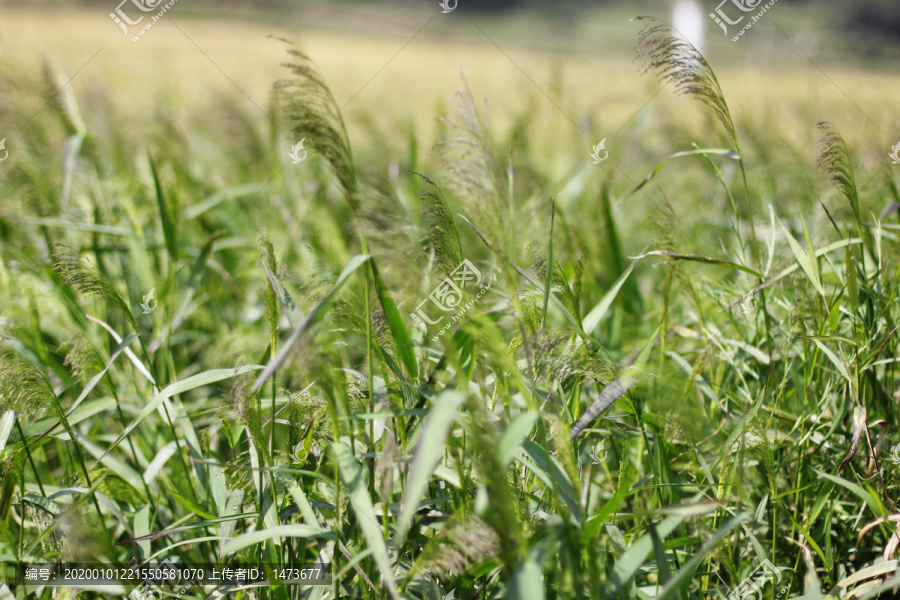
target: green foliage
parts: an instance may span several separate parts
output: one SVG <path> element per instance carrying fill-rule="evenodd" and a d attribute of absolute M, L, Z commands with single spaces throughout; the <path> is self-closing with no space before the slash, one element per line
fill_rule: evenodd
<path fill-rule="evenodd" d="M 343 117 L 329 88 L 307 54 L 291 46 L 287 51 L 296 61 L 283 64 L 292 72 L 293 78 L 278 81 L 274 86 L 277 100 L 296 140 L 305 139 L 311 148 L 331 164 L 344 192 L 351 202 L 355 203 L 358 190 L 357 178 Z M 292 43 L 283 39 L 288 44 Z"/>
<path fill-rule="evenodd" d="M 44 375 L 32 364 L 6 347 L 0 347 L 0 412 L 13 411 L 20 414 L 20 418 L 29 418 L 42 415 L 46 410 L 54 405 L 55 395 L 51 386 Z"/>
<path fill-rule="evenodd" d="M 662 82 L 673 84 L 677 93 L 694 97 L 705 104 L 725 128 L 735 147 L 739 147 L 734 124 L 722 90 L 714 71 L 701 53 L 682 37 L 676 34 L 670 25 L 654 20 L 640 32 L 637 50 L 637 57 L 644 61 L 644 72 L 655 72 Z"/>
<path fill-rule="evenodd" d="M 133 329 L 139 329 L 137 322 L 131 309 L 113 285 L 84 259 L 80 259 L 76 253 L 61 250 L 54 255 L 53 269 L 64 281 L 68 285 L 74 288 L 88 298 L 97 298 L 106 302 L 119 309 L 122 315 Z"/>
<path fill-rule="evenodd" d="M 416 174 L 429 185 L 431 189 L 420 190 L 419 195 L 426 205 L 422 215 L 428 218 L 428 227 L 427 242 L 435 255 L 435 263 L 446 276 L 450 276 L 463 259 L 459 230 L 450 207 L 438 186 L 428 178 L 420 174 Z"/>
<path fill-rule="evenodd" d="M 190 563 L 246 558 L 310 563 L 327 556 L 334 582 L 323 588 L 254 588 L 258 598 L 438 598 L 684 598 L 725 596 L 765 558 L 780 568 L 791 594 L 896 586 L 894 556 L 899 466 L 893 462 L 900 313 L 896 226 L 866 218 L 897 203 L 895 182 L 873 178 L 864 195 L 855 182 L 867 171 L 834 128 L 823 137 L 819 163 L 837 186 L 845 211 L 820 211 L 815 186 L 767 186 L 792 171 L 765 150 L 786 141 L 730 111 L 716 76 L 701 54 L 656 23 L 643 31 L 638 51 L 647 69 L 701 102 L 725 128 L 735 150 L 686 145 L 660 164 L 659 140 L 703 137 L 709 131 L 676 128 L 677 115 L 665 106 L 629 131 L 652 173 L 642 182 L 587 168 L 560 194 L 560 174 L 535 156 L 533 102 L 514 118 L 516 133 L 506 139 L 464 81 L 435 158 L 416 157 L 417 131 L 398 126 L 413 174 L 393 163 L 357 170 L 349 143 L 358 120 L 345 119 L 324 78 L 304 52 L 289 48 L 291 78 L 277 83 L 271 100 L 294 143 L 304 138 L 311 157 L 301 165 L 280 164 L 255 121 L 225 109 L 252 151 L 232 173 L 206 144 L 221 134 L 198 125 L 191 135 L 160 136 L 150 149 L 130 150 L 113 127 L 92 135 L 90 152 L 62 166 L 83 222 L 19 198 L 41 197 L 27 175 L 50 171 L 49 153 L 24 157 L 21 170 L 0 171 L 0 337 L 0 552 L 7 561 L 176 559 Z M 35 144 L 66 145 L 100 120 L 98 107 L 60 94 L 53 114 L 39 115 L 24 133 Z M 479 266 L 480 286 L 444 284 L 464 258 Z M 434 323 L 424 332 L 407 316 L 424 301 Z M 161 300 L 148 312 L 134 309 L 152 288 Z M 732 199 L 732 187 L 743 186 L 748 202 L 743 212 Z M 555 134 L 559 143 L 581 148 L 582 137 Z M 806 140 L 792 148 L 809 172 Z M 658 213 L 647 207 L 656 190 L 666 194 Z M 676 156 L 684 171 L 661 167 Z M 28 104 L 14 92 L 4 102 Z"/>

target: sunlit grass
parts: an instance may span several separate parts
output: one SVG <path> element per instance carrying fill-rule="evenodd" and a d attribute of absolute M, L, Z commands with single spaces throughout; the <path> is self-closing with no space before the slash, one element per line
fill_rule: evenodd
<path fill-rule="evenodd" d="M 188 562 L 331 560 L 333 585 L 300 589 L 277 585 L 253 594 L 274 598 L 566 598 L 725 597 L 764 559 L 781 568 L 791 596 L 823 597 L 848 576 L 891 556 L 898 467 L 886 458 L 896 441 L 897 214 L 884 211 L 899 201 L 884 135 L 872 123 L 892 122 L 882 96 L 900 84 L 873 74 L 846 75 L 858 106 L 820 80 L 811 88 L 755 69 L 718 71 L 661 38 L 642 47 L 652 71 L 641 78 L 630 56 L 607 61 L 574 55 L 554 81 L 556 59 L 511 48 L 508 55 L 536 74 L 531 84 L 507 58 L 466 46 L 451 54 L 433 38 L 396 59 L 353 99 L 398 40 L 302 34 L 303 54 L 249 25 L 188 21 L 195 44 L 167 26 L 121 52 L 103 51 L 75 87 L 38 111 L 56 89 L 41 65 L 24 62 L 3 83 L 4 126 L 23 128 L 6 142 L 11 157 L 0 166 L 0 457 L 0 561 L 132 561 L 168 558 Z M 444 335 L 410 316 L 465 258 L 491 285 Z M 64 35 L 46 53 L 67 74 L 80 68 Z M 12 12 L 12 58 L 23 51 L 30 15 Z M 669 69 L 694 87 L 680 97 L 653 77 Z M 79 24 L 84 12 L 48 16 L 47 32 Z M 610 159 L 594 166 L 587 152 L 605 137 Z M 309 158 L 293 165 L 287 150 L 302 138 Z M 205 99 L 189 81 L 209 82 L 221 94 Z M 844 587 L 880 584 L 865 573 Z M 120 80 L 127 93 L 104 96 Z M 896 564 L 877 567 L 893 578 Z"/>

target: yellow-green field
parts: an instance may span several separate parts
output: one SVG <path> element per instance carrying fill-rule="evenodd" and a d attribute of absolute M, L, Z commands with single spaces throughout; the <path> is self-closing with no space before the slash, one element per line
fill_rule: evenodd
<path fill-rule="evenodd" d="M 101 94 L 109 99 L 122 121 L 143 132 L 161 111 L 183 117 L 222 101 L 234 102 L 262 127 L 268 115 L 272 83 L 283 76 L 284 45 L 269 35 L 291 39 L 314 59 L 346 113 L 358 148 L 386 162 L 403 147 L 408 128 L 412 125 L 426 147 L 437 139 L 437 120 L 461 85 L 459 74 L 462 68 L 477 98 L 487 98 L 498 134 L 503 135 L 526 106 L 537 118 L 533 147 L 544 160 L 566 164 L 582 157 L 585 142 L 616 133 L 638 114 L 636 125 L 657 111 L 672 111 L 693 126 L 701 122 L 701 111 L 666 92 L 653 96 L 659 87 L 653 79 L 641 76 L 632 51 L 640 23 L 628 23 L 628 11 L 596 14 L 598 47 L 588 52 L 535 52 L 525 36 L 513 36 L 499 19 L 451 14 L 452 23 L 443 23 L 430 10 L 412 14 L 393 12 L 378 19 L 374 8 L 348 19 L 355 11 L 314 12 L 316 22 L 330 27 L 305 28 L 302 11 L 295 24 L 243 22 L 239 19 L 179 13 L 174 5 L 171 20 L 160 21 L 137 44 L 124 37 L 102 8 L 76 10 L 56 8 L 39 12 L 5 8 L 0 29 L 4 70 L 37 79 L 44 55 L 57 63 L 72 80 L 76 92 Z M 788 142 L 799 145 L 813 139 L 815 120 L 839 121 L 846 136 L 874 163 L 900 125 L 892 99 L 900 97 L 900 79 L 894 71 L 868 71 L 857 64 L 813 63 L 782 37 L 767 36 L 774 45 L 750 44 L 737 49 L 710 33 L 715 53 L 710 55 L 738 122 L 748 130 L 780 131 Z M 590 135 L 583 138 L 569 119 Z M 609 31 L 616 31 L 615 44 L 607 40 Z M 665 146 L 650 161 L 673 149 Z M 105 115 L 89 115 L 101 122 Z"/>

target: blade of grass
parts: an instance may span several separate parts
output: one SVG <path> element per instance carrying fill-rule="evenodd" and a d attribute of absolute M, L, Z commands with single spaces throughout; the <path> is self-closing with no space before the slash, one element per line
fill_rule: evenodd
<path fill-rule="evenodd" d="M 278 352 L 265 367 L 254 383 L 251 392 L 256 393 L 262 386 L 284 362 L 295 345 L 304 334 L 323 317 L 338 292 L 352 273 L 370 259 L 370 255 L 356 255 L 349 261 L 339 276 L 332 289 L 315 307 L 300 326 L 295 328 L 291 335 L 280 348 Z"/>
<path fill-rule="evenodd" d="M 780 273 L 751 290 L 746 296 L 752 295 L 770 286 L 800 268 L 800 264 L 795 264 L 780 272 Z M 853 238 L 835 242 L 824 247 L 815 252 L 815 257 L 820 257 L 836 249 L 862 243 L 861 239 Z M 727 310 L 737 305 L 743 300 L 743 296 L 721 310 Z"/>
<path fill-rule="evenodd" d="M 611 306 L 617 295 L 637 264 L 637 260 L 634 260 L 614 284 L 606 293 L 603 298 L 583 319 L 584 331 L 590 335 L 606 314 Z"/>
<path fill-rule="evenodd" d="M 824 298 L 825 293 L 819 278 L 817 264 L 814 260 L 810 260 L 810 255 L 804 252 L 797 240 L 792 236 L 783 223 L 779 221 L 792 251 L 798 263 L 814 286 L 818 293 Z M 817 256 L 814 252 L 812 256 Z"/>
<path fill-rule="evenodd" d="M 265 368 L 260 365 L 245 365 L 231 369 L 215 369 L 198 374 L 172 384 L 160 391 L 140 412 L 126 428 L 106 450 L 101 457 L 101 459 L 111 451 L 150 414 L 155 410 L 169 397 L 226 379 L 239 376 L 248 372 Z"/>
<path fill-rule="evenodd" d="M 687 581 L 692 578 L 696 569 L 705 556 L 727 535 L 744 521 L 750 519 L 751 514 L 742 512 L 734 516 L 715 532 L 715 534 L 705 541 L 703 545 L 663 587 L 656 600 L 666 600 L 674 596 Z"/>
<path fill-rule="evenodd" d="M 288 525 L 281 525 L 267 529 L 245 533 L 231 540 L 225 544 L 222 555 L 227 556 L 250 546 L 256 545 L 275 538 L 286 537 L 297 537 L 301 538 L 322 537 L 334 537 L 334 533 L 326 529 L 316 528 L 302 524 L 290 524 Z"/>
<path fill-rule="evenodd" d="M 888 514 L 885 508 L 877 498 L 867 490 L 858 485 L 840 477 L 823 472 L 817 469 L 813 470 L 822 477 L 843 487 L 851 492 L 867 504 L 877 517 L 884 517 Z"/>
<path fill-rule="evenodd" d="M 373 259 L 370 263 L 374 279 L 375 289 L 402 362 L 406 368 L 410 379 L 414 382 L 418 382 L 418 367 L 411 339 L 407 328 L 396 306 L 390 293 L 384 283 Z"/>
<path fill-rule="evenodd" d="M 3 415 L 0 419 L 0 457 L 2 457 L 4 452 L 9 435 L 13 428 L 16 418 L 16 413 L 12 410 L 8 410 L 3 413 Z"/>
<path fill-rule="evenodd" d="M 268 279 L 283 309 L 284 309 L 292 328 L 295 328 L 298 324 L 302 322 L 303 318 L 302 314 L 287 291 L 282 284 L 280 280 L 271 273 L 267 266 L 263 262 L 263 267 L 266 273 Z"/>
<path fill-rule="evenodd" d="M 538 412 L 526 412 L 516 416 L 509 424 L 498 442 L 496 451 L 501 465 L 507 467 L 513 459 L 518 450 L 527 439 L 539 416 Z"/>
<path fill-rule="evenodd" d="M 178 257 L 178 243 L 177 232 L 174 224 L 175 222 L 171 210 L 162 188 L 154 161 L 151 156 L 150 163 L 152 177 L 154 182 L 156 198 L 159 211 L 166 248 L 173 266 L 177 263 Z"/>
<path fill-rule="evenodd" d="M 528 559 L 522 563 L 513 575 L 506 593 L 503 597 L 506 600 L 542 600 L 546 597 L 544 592 L 545 588 L 542 575 L 542 570 L 538 564 L 532 560 Z"/>
<path fill-rule="evenodd" d="M 655 177 L 666 165 L 670 161 L 675 158 L 694 155 L 719 155 L 736 160 L 740 159 L 738 153 L 733 150 L 723 149 L 695 149 L 697 150 L 675 152 L 668 157 L 661 163 L 654 168 L 641 182 L 626 195 L 626 199 L 641 189 Z"/>
<path fill-rule="evenodd" d="M 338 463 L 338 468 L 342 481 L 347 488 L 351 505 L 357 516 L 357 522 L 369 547 L 373 553 L 373 557 L 381 572 L 384 583 L 391 598 L 395 600 L 400 599 L 392 571 L 387 546 L 384 539 L 381 527 L 375 515 L 371 499 L 365 484 L 365 479 L 360 471 L 350 447 L 342 442 L 335 442 L 332 447 Z"/>
<path fill-rule="evenodd" d="M 746 266 L 722 259 L 695 254 L 686 254 L 675 252 L 658 250 L 644 253 L 636 257 L 631 257 L 634 261 L 649 256 L 661 256 L 669 258 L 675 261 L 687 261 L 714 265 L 728 268 L 740 271 L 762 278 L 762 276 L 758 271 Z"/>
<path fill-rule="evenodd" d="M 465 400 L 465 395 L 455 390 L 445 390 L 434 399 L 431 411 L 426 419 L 414 449 L 400 514 L 396 522 L 393 538 L 393 545 L 398 548 L 402 548 L 417 508 L 419 500 L 427 489 L 429 482 L 443 455 L 446 438 L 458 410 Z"/>
<path fill-rule="evenodd" d="M 553 233 L 555 217 L 555 200 L 551 200 L 551 217 L 548 246 L 547 273 L 543 300 L 543 304 L 541 324 L 542 327 L 546 325 L 548 306 L 553 277 L 554 267 L 553 238 Z"/>
<path fill-rule="evenodd" d="M 638 570 L 644 563 L 653 549 L 652 538 L 648 532 L 635 541 L 619 558 L 608 575 L 604 590 L 604 598 L 610 599 L 620 597 L 626 584 L 633 579 Z M 674 516 L 662 520 L 657 526 L 657 534 L 663 540 L 683 522 L 684 517 Z"/>

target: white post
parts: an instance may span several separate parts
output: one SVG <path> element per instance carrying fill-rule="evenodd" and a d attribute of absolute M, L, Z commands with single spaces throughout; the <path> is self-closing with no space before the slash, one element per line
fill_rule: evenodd
<path fill-rule="evenodd" d="M 673 4 L 672 15 L 672 22 L 674 29 L 698 49 L 702 51 L 704 44 L 704 36 L 706 24 L 706 18 L 699 0 L 672 0 Z"/>

